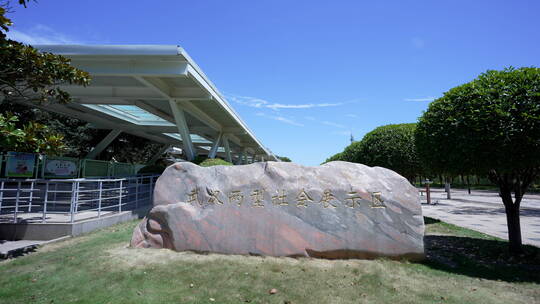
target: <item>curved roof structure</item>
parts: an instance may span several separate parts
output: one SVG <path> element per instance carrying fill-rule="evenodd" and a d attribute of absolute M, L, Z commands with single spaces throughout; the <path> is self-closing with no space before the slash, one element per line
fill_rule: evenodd
<path fill-rule="evenodd" d="M 181 47 L 174 45 L 41 45 L 36 47 L 41 51 L 59 54 L 71 59 L 72 65 L 90 73 L 92 77 L 91 85 L 86 87 L 65 85 L 61 87 L 71 94 L 75 102 L 64 105 L 57 104 L 47 105 L 46 109 L 72 116 L 91 122 L 96 127 L 116 130 L 129 133 L 166 144 L 176 144 L 180 141 L 188 159 L 192 159 L 197 153 L 221 154 L 230 159 L 230 153 L 248 153 L 262 160 L 278 160 L 271 151 L 264 147 L 254 134 L 198 66 Z"/>

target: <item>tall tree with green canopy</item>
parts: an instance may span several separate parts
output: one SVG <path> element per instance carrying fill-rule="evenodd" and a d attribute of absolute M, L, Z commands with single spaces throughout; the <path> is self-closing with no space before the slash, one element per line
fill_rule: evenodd
<path fill-rule="evenodd" d="M 520 204 L 525 193 L 540 171 L 540 68 L 528 68 L 507 68 L 501 71 L 490 70 L 468 83 L 451 89 L 440 98 L 431 103 L 427 111 L 420 117 L 415 135 L 417 148 L 421 158 L 431 169 L 444 174 L 474 173 L 480 175 L 487 175 L 492 183 L 497 184 L 506 212 L 510 251 L 517 254 L 522 251 L 522 244 L 520 222 Z"/>
<path fill-rule="evenodd" d="M 90 82 L 90 77 L 88 73 L 70 66 L 70 60 L 62 56 L 44 52 L 40 52 L 33 47 L 7 38 L 7 33 L 13 21 L 5 16 L 10 10 L 9 1 L 4 1 L 0 3 L 0 63 L 0 99 L 5 100 L 20 98 L 29 99 L 41 102 L 53 100 L 53 101 L 65 103 L 70 101 L 70 95 L 59 87 L 63 84 L 74 84 L 86 86 Z M 18 3 L 26 7 L 28 0 L 19 0 Z"/>
<path fill-rule="evenodd" d="M 394 124 L 379 127 L 366 134 L 361 141 L 354 141 L 341 152 L 329 157 L 324 163 L 337 160 L 364 164 L 370 166 L 379 166 L 391 169 L 411 180 L 422 172 L 415 148 L 414 137 L 415 123 L 407 124 Z"/>
<path fill-rule="evenodd" d="M 354 141 L 344 149 L 344 151 L 329 158 L 329 159 L 334 160 L 339 160 L 343 161 L 359 163 L 363 163 L 363 160 L 360 149 L 361 149 L 361 141 Z"/>
<path fill-rule="evenodd" d="M 342 161 L 343 159 L 343 152 L 339 152 L 331 156 L 325 160 L 322 164 L 327 163 L 333 161 Z"/>
<path fill-rule="evenodd" d="M 378 166 L 387 168 L 393 170 L 411 180 L 412 180 L 421 173 L 421 167 L 417 155 L 414 140 L 414 132 L 416 124 L 412 123 L 404 124 L 392 124 L 378 127 L 364 136 L 358 148 L 358 152 L 357 161 L 369 166 Z"/>
<path fill-rule="evenodd" d="M 63 84 L 70 84 L 87 85 L 90 80 L 89 74 L 71 66 L 69 59 L 49 53 L 43 53 L 30 46 L 7 38 L 7 33 L 13 21 L 5 16 L 10 10 L 10 1 L 1 1 L 0 7 L 0 103 L 9 103 L 15 100 L 29 100 L 37 102 L 53 101 L 65 103 L 70 101 L 70 95 L 59 87 Z M 63 144 L 63 135 L 56 133 L 46 125 L 31 121 L 25 117 L 25 121 L 11 113 L 0 114 L 0 134 L 4 135 L 0 141 L 2 145 L 2 150 L 13 150 L 29 152 L 41 152 L 51 154 L 63 153 L 67 147 Z M 27 0 L 19 0 L 18 3 L 26 7 Z"/>

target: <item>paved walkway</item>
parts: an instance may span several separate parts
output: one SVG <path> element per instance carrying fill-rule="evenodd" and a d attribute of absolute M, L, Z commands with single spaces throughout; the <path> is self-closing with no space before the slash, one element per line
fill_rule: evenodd
<path fill-rule="evenodd" d="M 0 258 L 4 258 L 13 257 L 22 254 L 26 252 L 35 250 L 36 247 L 46 242 L 47 241 L 27 240 L 21 240 L 17 241 L 0 241 Z"/>
<path fill-rule="evenodd" d="M 43 220 L 43 213 L 39 212 L 34 212 L 30 213 L 26 212 L 21 212 L 17 214 L 17 222 L 34 223 L 41 223 Z M 71 223 L 71 216 L 68 211 L 61 213 L 46 213 L 46 223 Z M 84 221 L 85 220 L 98 218 L 98 211 L 80 211 L 74 215 L 74 222 Z M 0 214 L 0 223 L 13 223 L 14 219 L 14 214 Z M 103 217 L 108 216 L 117 213 L 117 211 L 102 211 L 99 216 Z M 123 211 L 131 211 L 131 209 Z"/>
<path fill-rule="evenodd" d="M 447 201 L 444 189 L 432 189 L 431 196 L 432 203 L 437 202 L 433 205 L 427 205 L 425 195 L 421 197 L 422 201 L 423 215 L 434 218 L 463 227 L 475 230 L 504 239 L 508 239 L 508 235 L 505 211 L 504 206 L 501 199 L 496 191 L 477 190 L 473 190 L 470 196 L 466 190 L 451 189 L 452 199 Z M 523 199 L 521 206 L 521 221 L 522 239 L 524 244 L 529 244 L 540 247 L 540 195 L 536 194 L 528 194 Z"/>

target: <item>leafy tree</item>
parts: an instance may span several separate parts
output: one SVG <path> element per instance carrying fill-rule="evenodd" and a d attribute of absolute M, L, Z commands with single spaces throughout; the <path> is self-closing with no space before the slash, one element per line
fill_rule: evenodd
<path fill-rule="evenodd" d="M 479 175 L 488 175 L 491 182 L 498 185 L 501 197 L 506 210 L 510 250 L 514 253 L 520 252 L 522 247 L 519 208 L 523 196 L 540 171 L 540 68 L 508 68 L 501 71 L 490 70 L 468 83 L 451 89 L 440 98 L 431 103 L 428 109 L 419 120 L 416 132 L 416 144 L 420 156 L 429 167 L 444 174 L 457 174 L 467 172 Z"/>
<path fill-rule="evenodd" d="M 70 60 L 62 56 L 44 52 L 40 52 L 32 47 L 7 38 L 6 34 L 12 24 L 11 20 L 5 16 L 9 9 L 9 1 L 5 1 L 0 4 L 0 60 L 2 63 L 0 67 L 0 99 L 12 100 L 10 99 L 20 98 L 42 102 L 47 101 L 66 102 L 70 101 L 70 95 L 59 87 L 63 84 L 74 84 L 86 86 L 90 82 L 90 77 L 88 73 L 75 68 L 70 65 Z M 27 0 L 18 0 L 19 4 L 26 6 Z"/>
<path fill-rule="evenodd" d="M 65 150 L 65 146 L 63 142 L 63 137 L 53 132 L 45 125 L 31 121 L 25 124 L 20 128 L 17 127 L 18 117 L 13 115 L 10 112 L 5 114 L 0 114 L 0 152 L 15 151 L 19 152 L 44 153 L 51 155 L 56 155 L 61 153 Z"/>
<path fill-rule="evenodd" d="M 350 144 L 350 145 L 346 147 L 339 157 L 340 157 L 340 160 L 345 161 L 358 163 L 362 163 L 365 161 L 363 161 L 360 149 L 361 149 L 361 141 L 355 141 Z"/>
<path fill-rule="evenodd" d="M 21 119 L 15 123 L 17 128 L 23 128 L 25 121 L 33 121 L 48 126 L 52 133 L 62 134 L 63 138 L 63 142 L 66 149 L 62 151 L 65 156 L 77 157 L 82 158 L 96 145 L 100 135 L 106 131 L 91 128 L 89 123 L 74 118 L 46 111 L 28 105 L 8 102 L 5 102 L 0 105 L 0 113 L 13 113 L 13 115 L 24 119 L 24 121 Z"/>
<path fill-rule="evenodd" d="M 326 163 L 333 161 L 339 161 L 344 159 L 342 159 L 343 157 L 343 152 L 338 152 L 340 153 L 337 153 L 326 159 L 323 163 L 323 164 Z"/>
<path fill-rule="evenodd" d="M 414 131 L 417 124 L 411 123 L 406 124 L 392 124 L 379 127 L 366 134 L 360 143 L 357 150 L 356 161 L 369 166 L 379 166 L 391 169 L 411 180 L 421 173 L 421 169 L 420 162 L 417 155 L 414 140 Z"/>
<path fill-rule="evenodd" d="M 0 63 L 0 103 L 5 103 L 18 99 L 32 100 L 38 102 L 51 101 L 68 102 L 70 98 L 68 93 L 60 89 L 59 85 L 68 83 L 82 85 L 88 85 L 90 78 L 88 73 L 71 67 L 67 58 L 49 53 L 42 53 L 30 46 L 25 45 L 7 38 L 6 34 L 12 24 L 11 20 L 5 16 L 9 9 L 9 1 L 2 1 L 0 5 Z M 6 112 L 1 115 L 0 133 L 3 134 L 1 150 L 12 150 L 24 152 L 36 152 L 52 154 L 62 153 L 65 149 L 62 135 L 54 132 L 44 124 L 28 120 L 25 116 L 25 122 L 20 122 L 18 117 Z M 19 4 L 26 6 L 27 0 L 18 0 Z"/>
<path fill-rule="evenodd" d="M 284 156 L 277 156 L 277 158 L 281 160 L 283 162 L 290 162 L 293 161 L 289 158 Z"/>
<path fill-rule="evenodd" d="M 379 166 L 391 169 L 411 180 L 421 173 L 422 171 L 417 155 L 414 143 L 414 134 L 415 124 L 393 124 L 379 127 L 366 134 L 362 140 L 353 142 L 341 152 L 327 159 L 326 162 L 337 160 L 345 161 L 364 164 L 370 166 Z"/>

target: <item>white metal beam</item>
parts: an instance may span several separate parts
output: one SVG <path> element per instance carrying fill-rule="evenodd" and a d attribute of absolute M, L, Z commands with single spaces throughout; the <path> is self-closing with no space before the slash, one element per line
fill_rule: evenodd
<path fill-rule="evenodd" d="M 145 131 L 151 131 L 163 133 L 170 133 L 177 132 L 176 126 L 169 127 L 161 126 L 141 126 L 132 124 L 124 123 L 121 124 L 107 119 L 104 114 L 93 114 L 81 111 L 81 110 L 73 108 L 71 104 L 65 105 L 54 104 L 40 105 L 32 103 L 31 106 L 56 113 L 73 117 L 86 121 L 93 122 L 94 125 L 102 129 L 113 129 L 120 130 L 127 133 L 154 141 L 161 143 L 169 143 L 174 142 L 171 137 L 161 134 L 159 136 L 151 134 Z M 175 128 L 173 129 L 166 129 L 168 128 Z"/>
<path fill-rule="evenodd" d="M 146 75 L 144 76 L 175 77 L 183 76 L 187 78 L 189 65 L 187 62 L 171 61 L 155 61 L 109 60 L 94 60 L 82 61 L 76 61 L 74 65 L 78 68 L 88 72 L 92 75 L 121 76 Z"/>
<path fill-rule="evenodd" d="M 87 159 L 93 159 L 109 146 L 118 136 L 123 131 L 119 130 L 111 130 L 108 135 L 103 138 L 85 157 Z"/>
<path fill-rule="evenodd" d="M 163 145 L 153 157 L 149 160 L 147 164 L 150 165 L 155 163 L 168 148 L 169 150 L 170 145 L 166 144 L 167 145 Z"/>
<path fill-rule="evenodd" d="M 248 164 L 248 160 L 246 151 L 245 148 L 242 152 L 242 164 Z"/>
<path fill-rule="evenodd" d="M 170 87 L 160 80 L 155 78 L 152 78 L 152 79 L 140 76 L 135 76 L 136 79 L 150 88 L 156 93 L 167 99 L 167 100 L 171 98 L 171 91 Z"/>
<path fill-rule="evenodd" d="M 135 101 L 134 104 L 135 105 L 140 108 L 149 112 L 161 118 L 170 122 L 174 122 L 174 117 L 167 113 L 143 101 Z"/>
<path fill-rule="evenodd" d="M 202 122 L 207 125 L 215 131 L 222 131 L 222 126 L 216 121 L 203 111 L 198 108 L 189 102 L 184 100 L 176 100 L 177 104 L 181 106 L 184 110 Z"/>
<path fill-rule="evenodd" d="M 77 99 L 82 99 L 84 104 L 84 99 L 94 99 L 101 98 L 105 99 L 110 98 L 135 99 L 133 98 L 144 99 L 164 99 L 163 97 L 148 87 L 120 86 L 89 86 L 85 87 L 79 86 L 61 86 L 61 88 L 68 92 L 72 96 Z"/>
<path fill-rule="evenodd" d="M 193 145 L 183 109 L 180 108 L 177 103 L 173 100 L 168 100 L 173 113 L 178 129 L 180 135 L 182 140 L 184 152 L 186 153 L 187 160 L 190 161 L 194 160 L 196 156 L 196 151 Z"/>
<path fill-rule="evenodd" d="M 231 163 L 233 162 L 231 154 L 231 152 L 228 137 L 227 135 L 224 135 L 223 139 L 223 143 L 225 151 L 226 161 L 230 162 Z"/>
<path fill-rule="evenodd" d="M 236 164 L 238 165 L 242 165 L 243 163 L 243 157 L 242 153 L 237 153 Z"/>
<path fill-rule="evenodd" d="M 257 156 L 254 151 L 251 155 L 252 163 L 255 163 L 256 161 L 256 156 Z"/>
<path fill-rule="evenodd" d="M 208 155 L 208 158 L 215 158 L 217 153 L 218 148 L 219 148 L 222 137 L 223 136 L 222 133 L 219 133 L 214 142 L 210 151 Z"/>

